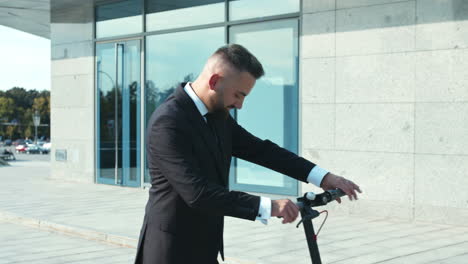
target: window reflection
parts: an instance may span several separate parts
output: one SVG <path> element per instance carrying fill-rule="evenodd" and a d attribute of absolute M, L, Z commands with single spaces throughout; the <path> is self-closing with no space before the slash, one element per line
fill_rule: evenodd
<path fill-rule="evenodd" d="M 146 31 L 152 31 L 190 26 L 201 25 L 220 22 L 223 22 L 225 15 L 224 0 L 198 0 L 194 1 L 178 0 L 148 0 L 146 10 Z"/>
<path fill-rule="evenodd" d="M 148 36 L 146 42 L 146 83 L 145 87 L 146 109 L 146 121 L 148 121 L 152 113 L 178 86 L 181 82 L 192 81 L 196 78 L 202 69 L 208 57 L 218 48 L 224 44 L 224 28 L 215 28 L 167 34 Z M 146 183 L 150 180 L 147 172 L 145 176 Z"/>
<path fill-rule="evenodd" d="M 276 15 L 298 12 L 300 11 L 300 0 L 231 0 L 229 3 L 229 20 L 237 20 Z"/>
<path fill-rule="evenodd" d="M 115 130 L 116 102 L 121 98 L 121 94 L 116 88 L 115 84 L 116 68 L 114 63 L 115 59 L 115 44 L 111 43 L 96 45 L 97 70 L 96 74 L 97 82 L 98 101 L 97 105 L 98 109 L 97 114 L 97 121 L 98 129 L 97 133 L 98 139 L 97 143 L 98 157 L 98 178 L 107 178 L 114 181 L 115 173 L 115 165 L 116 161 L 115 156 L 116 147 L 115 140 Z"/>
<path fill-rule="evenodd" d="M 110 4 L 100 5 L 96 7 L 96 37 L 99 38 L 138 33 L 142 32 L 142 18 L 141 16 L 142 8 L 140 0 L 126 0 L 124 1 L 115 2 Z"/>
<path fill-rule="evenodd" d="M 241 25 L 232 27 L 230 33 L 231 42 L 243 45 L 251 51 L 260 61 L 263 65 L 265 70 L 265 76 L 258 80 L 254 88 L 245 103 L 243 109 L 237 112 L 238 123 L 255 135 L 264 139 L 268 138 L 277 144 L 297 153 L 298 110 L 297 61 L 298 57 L 297 20 L 284 20 L 280 21 Z M 243 185 L 241 189 L 248 190 L 248 186 L 256 185 L 252 191 L 258 190 L 258 186 L 265 186 L 265 191 L 296 195 L 297 189 L 296 181 L 280 174 L 251 163 L 241 160 L 237 160 L 235 185 Z"/>
<path fill-rule="evenodd" d="M 97 109 L 96 113 L 97 129 L 97 179 L 99 183 L 120 184 L 128 186 L 139 186 L 140 156 L 140 46 L 140 40 L 130 40 L 125 42 L 96 44 L 96 61 Z"/>

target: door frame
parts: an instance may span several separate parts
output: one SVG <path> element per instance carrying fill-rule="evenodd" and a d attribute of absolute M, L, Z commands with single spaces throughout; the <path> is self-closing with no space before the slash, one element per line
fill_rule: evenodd
<path fill-rule="evenodd" d="M 144 65 L 144 37 L 128 37 L 130 38 L 125 38 L 101 41 L 94 42 L 94 97 L 94 143 L 94 170 L 95 168 L 94 179 L 95 183 L 129 187 L 139 187 L 143 185 L 144 181 L 144 158 L 145 160 L 144 151 L 144 122 L 142 122 L 142 116 L 145 106 L 141 99 L 145 98 Z M 98 123 L 100 110 L 98 83 L 98 74 L 97 46 L 103 44 L 114 43 L 116 44 L 124 42 L 131 41 L 135 40 L 139 41 L 140 57 L 140 73 L 139 80 L 140 88 L 139 97 L 140 104 L 139 109 L 140 113 L 138 123 L 139 121 L 139 136 L 140 140 L 139 145 L 140 152 L 139 169 L 136 176 L 137 180 L 133 183 L 128 184 L 128 181 L 122 177 L 120 184 L 117 181 L 116 175 L 113 180 L 99 177 L 100 171 L 99 164 L 100 166 L 100 155 L 98 147 L 100 138 L 98 137 L 100 133 L 99 130 L 100 128 Z M 117 54 L 117 49 L 115 51 Z M 117 172 L 115 171 L 115 176 Z"/>

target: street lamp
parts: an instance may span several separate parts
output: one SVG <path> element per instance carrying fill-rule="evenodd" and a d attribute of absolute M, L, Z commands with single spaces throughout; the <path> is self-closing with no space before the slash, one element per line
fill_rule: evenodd
<path fill-rule="evenodd" d="M 37 146 L 37 128 L 40 124 L 40 115 L 37 110 L 36 110 L 33 115 L 33 121 L 35 128 L 35 143 Z"/>

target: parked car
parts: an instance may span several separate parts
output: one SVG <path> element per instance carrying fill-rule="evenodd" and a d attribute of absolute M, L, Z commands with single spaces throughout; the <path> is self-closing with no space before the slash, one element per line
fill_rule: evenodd
<path fill-rule="evenodd" d="M 49 142 L 47 142 L 43 144 L 42 147 L 44 149 L 48 151 L 49 153 L 51 148 L 51 143 Z"/>
<path fill-rule="evenodd" d="M 42 146 L 38 147 L 40 148 L 40 154 L 48 154 L 50 151 L 50 146 L 49 148 L 45 148 Z"/>
<path fill-rule="evenodd" d="M 26 154 L 37 154 L 41 153 L 41 150 L 39 146 L 33 144 L 29 144 L 25 149 Z"/>
<path fill-rule="evenodd" d="M 26 141 L 22 139 L 18 139 L 12 142 L 14 143 L 11 143 L 15 146 L 23 145 L 27 144 L 24 142 Z"/>
<path fill-rule="evenodd" d="M 10 139 L 6 139 L 4 142 L 4 146 L 11 146 L 12 144 L 12 140 Z"/>
<path fill-rule="evenodd" d="M 26 154 L 45 154 L 49 153 L 49 150 L 39 146 L 33 144 L 29 144 L 26 148 L 25 150 Z"/>
<path fill-rule="evenodd" d="M 27 146 L 25 144 L 22 144 L 18 145 L 15 147 L 16 153 L 24 153 L 26 150 Z"/>

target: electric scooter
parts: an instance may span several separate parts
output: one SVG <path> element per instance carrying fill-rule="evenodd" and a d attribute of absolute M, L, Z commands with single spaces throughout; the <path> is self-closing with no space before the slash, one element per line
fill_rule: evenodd
<path fill-rule="evenodd" d="M 328 212 L 326 211 L 319 212 L 311 208 L 313 207 L 322 206 L 327 204 L 332 201 L 336 200 L 338 198 L 346 195 L 342 190 L 338 189 L 328 190 L 320 194 L 316 194 L 312 192 L 308 192 L 304 194 L 304 196 L 297 198 L 297 205 L 300 209 L 301 217 L 302 218 L 296 227 L 298 228 L 300 224 L 303 224 L 309 250 L 311 258 L 313 264 L 322 264 L 319 251 L 317 243 L 317 236 L 326 220 L 326 217 L 316 235 L 313 226 L 312 219 L 313 219 L 319 216 L 322 212 L 326 212 L 328 217 Z"/>

